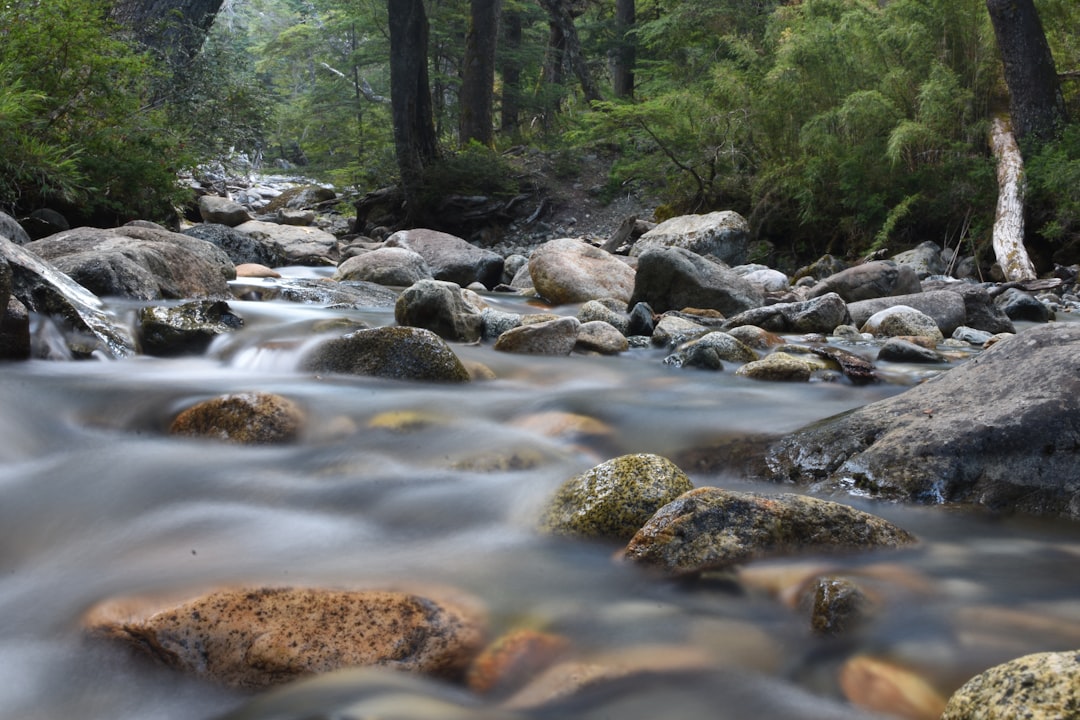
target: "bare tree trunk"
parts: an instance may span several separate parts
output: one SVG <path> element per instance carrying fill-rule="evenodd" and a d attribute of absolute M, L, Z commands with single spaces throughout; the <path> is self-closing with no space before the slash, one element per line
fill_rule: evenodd
<path fill-rule="evenodd" d="M 503 25 L 504 39 L 501 68 L 502 89 L 500 102 L 501 132 L 512 133 L 517 130 L 520 120 L 521 77 L 522 65 L 519 55 L 523 37 L 523 27 L 521 13 L 510 9 L 505 15 Z"/>
<path fill-rule="evenodd" d="M 1007 119 L 999 116 L 993 120 L 990 140 L 993 153 L 997 161 L 997 174 L 999 193 L 993 233 L 993 245 L 997 261 L 1008 281 L 1019 281 L 1032 280 L 1037 277 L 1032 263 L 1024 246 L 1024 204 L 1023 161 L 1021 153 Z"/>
<path fill-rule="evenodd" d="M 1003 63 L 1005 79 L 1010 93 L 1010 117 L 1016 137 L 1022 140 L 1030 135 L 1047 140 L 1067 121 L 1066 109 L 1054 63 L 1039 17 L 1032 0 L 985 0 L 994 29 Z"/>
<path fill-rule="evenodd" d="M 586 102 L 590 103 L 602 99 L 599 89 L 592 77 L 584 58 L 573 17 L 565 0 L 538 0 L 541 7 L 548 13 L 553 37 L 558 33 L 562 41 L 565 58 L 579 80 Z"/>
<path fill-rule="evenodd" d="M 495 61 L 502 0 L 471 0 L 469 31 L 467 35 L 462 74 L 462 85 L 460 95 L 460 140 L 463 145 L 474 139 L 487 146 L 493 146 L 493 108 Z"/>
<path fill-rule="evenodd" d="M 435 133 L 428 72 L 428 48 L 429 28 L 424 7 L 424 0 L 387 0 L 390 35 L 391 104 L 396 156 L 410 219 L 417 220 L 420 211 L 417 194 L 425 167 L 437 157 L 437 139 Z"/>
<path fill-rule="evenodd" d="M 115 0 L 111 14 L 114 19 L 131 30 L 137 40 L 161 55 L 175 68 L 186 66 L 200 50 L 217 14 L 223 5 L 224 0 Z"/>
<path fill-rule="evenodd" d="M 631 32 L 636 22 L 636 5 L 635 0 L 616 0 L 615 15 L 616 40 L 617 44 L 614 53 L 612 67 L 614 95 L 618 98 L 633 99 L 635 82 L 634 69 L 636 58 L 636 45 Z"/>

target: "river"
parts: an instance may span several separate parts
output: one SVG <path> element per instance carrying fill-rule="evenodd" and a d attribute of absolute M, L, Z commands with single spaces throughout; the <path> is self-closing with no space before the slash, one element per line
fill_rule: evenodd
<path fill-rule="evenodd" d="M 637 451 L 676 457 L 726 438 L 787 430 L 903 391 L 927 369 L 885 368 L 895 382 L 856 387 L 844 381 L 781 385 L 666 365 L 660 350 L 635 350 L 618 357 L 543 358 L 495 353 L 489 345 L 455 347 L 463 358 L 488 364 L 499 379 L 460 386 L 417 384 L 361 377 L 317 377 L 295 370 L 320 321 L 344 317 L 376 325 L 393 323 L 392 311 L 346 311 L 283 302 L 230 302 L 245 329 L 217 340 L 203 357 L 5 364 L 0 373 L 0 717 L 11 719 L 210 719 L 244 706 L 252 695 L 190 679 L 81 632 L 80 617 L 91 605 L 111 597 L 227 584 L 351 586 L 401 582 L 450 585 L 478 596 L 490 610 L 494 632 L 524 622 L 564 633 L 584 652 L 601 653 L 648 645 L 685 645 L 706 652 L 730 683 L 684 675 L 563 706 L 552 717 L 674 717 L 824 717 L 817 701 L 846 712 L 836 678 L 843 663 L 860 654 L 911 670 L 944 695 L 987 666 L 1031 652 L 1080 648 L 1080 527 L 1073 523 L 992 516 L 971 510 L 915 507 L 849 500 L 916 533 L 922 542 L 913 549 L 824 560 L 839 571 L 885 578 L 885 609 L 862 631 L 836 640 L 813 635 L 806 614 L 758 591 L 726 582 L 679 585 L 612 561 L 612 546 L 547 539 L 532 529 L 540 508 L 562 481 L 608 458 Z M 178 411 L 209 396 L 249 389 L 283 394 L 303 406 L 309 421 L 301 442 L 283 447 L 241 447 L 167 436 L 165 429 Z M 247 717 L 333 717 L 341 700 L 330 691 L 309 695 L 292 715 L 252 710 Z M 600 421 L 607 430 L 578 436 L 543 431 L 552 412 L 578 413 Z M 750 483 L 735 472 L 687 470 L 695 484 L 770 491 L 793 489 Z M 413 432 L 397 432 L 372 421 L 398 411 L 420 411 L 429 421 Z M 420 682 L 399 691 L 398 717 L 437 717 L 412 710 L 408 698 L 445 689 Z M 491 298 L 500 309 L 523 309 L 523 300 Z M 109 308 L 123 318 L 132 312 L 132 304 L 112 303 Z"/>

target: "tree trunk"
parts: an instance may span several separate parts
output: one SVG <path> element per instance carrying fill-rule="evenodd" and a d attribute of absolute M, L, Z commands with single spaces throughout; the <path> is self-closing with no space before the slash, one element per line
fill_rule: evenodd
<path fill-rule="evenodd" d="M 1003 63 L 1005 79 L 1010 93 L 1010 112 L 1013 129 L 1017 138 L 1023 140 L 1030 135 L 1043 140 L 1051 138 L 1066 121 L 1066 108 L 1050 50 L 1038 15 L 1032 0 L 985 0 L 994 29 Z"/>
<path fill-rule="evenodd" d="M 495 60 L 502 2 L 498 0 L 470 0 L 470 27 L 467 35 L 462 74 L 462 84 L 460 96 L 460 139 L 463 146 L 473 139 L 489 147 L 493 145 L 493 108 Z"/>
<path fill-rule="evenodd" d="M 111 15 L 117 22 L 130 29 L 138 41 L 161 55 L 175 68 L 187 65 L 200 50 L 219 10 L 225 0 L 116 0 L 113 5 Z"/>
<path fill-rule="evenodd" d="M 424 7 L 424 0 L 387 0 L 390 37 L 391 104 L 396 156 L 410 219 L 416 220 L 420 211 L 417 194 L 425 167 L 438 156 L 428 73 L 428 44 L 429 28 Z"/>
<path fill-rule="evenodd" d="M 1023 158 L 1006 118 L 996 117 L 992 124 L 990 141 L 992 150 L 997 162 L 997 174 L 999 194 L 993 233 L 993 244 L 995 255 L 1007 281 L 1020 281 L 1031 280 L 1037 277 L 1024 245 L 1024 207 Z"/>
<path fill-rule="evenodd" d="M 636 59 L 636 46 L 631 32 L 636 22 L 636 5 L 635 0 L 616 0 L 615 15 L 616 41 L 617 45 L 614 51 L 612 60 L 613 88 L 614 95 L 618 98 L 633 99 L 635 82 L 634 67 Z"/>
<path fill-rule="evenodd" d="M 592 77 L 584 58 L 573 17 L 565 0 L 538 0 L 541 7 L 548 13 L 553 42 L 557 36 L 561 41 L 565 60 L 570 66 L 580 82 L 585 100 L 589 103 L 602 99 L 599 89 Z"/>
<path fill-rule="evenodd" d="M 509 10 L 503 18 L 504 38 L 501 67 L 502 90 L 500 112 L 502 133 L 513 133 L 518 129 L 520 120 L 521 77 L 522 67 L 520 53 L 523 37 L 523 24 L 520 12 Z"/>

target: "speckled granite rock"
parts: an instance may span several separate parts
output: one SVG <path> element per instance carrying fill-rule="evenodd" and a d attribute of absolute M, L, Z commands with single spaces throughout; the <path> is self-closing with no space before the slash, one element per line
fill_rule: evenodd
<path fill-rule="evenodd" d="M 632 454 L 611 459 L 565 482 L 555 494 L 540 521 L 541 529 L 551 534 L 610 539 L 624 541 L 634 535 L 656 510 L 693 487 L 689 477 L 670 460 L 653 454 Z"/>
<path fill-rule="evenodd" d="M 150 306 L 142 308 L 138 313 L 138 335 L 143 352 L 150 355 L 167 356 L 202 353 L 216 336 L 240 329 L 244 323 L 224 301 L 203 300 L 185 303 L 178 306 Z"/>
<path fill-rule="evenodd" d="M 356 591 L 291 588 L 256 588 L 218 591 L 150 614 L 140 614 L 130 601 L 116 601 L 93 608 L 84 621 L 91 633 L 127 642 L 169 666 L 230 686 L 259 688 L 279 684 L 310 675 L 353 666 L 381 666 L 443 677 L 458 676 L 482 647 L 486 626 L 485 614 L 473 600 L 459 596 L 446 599 L 406 592 L 374 590 Z"/>
<path fill-rule="evenodd" d="M 233 394 L 210 399 L 199 403 L 181 412 L 174 420 L 169 429 L 170 434 L 216 439 L 241 444 L 257 445 L 290 442 L 298 437 L 304 421 L 304 414 L 298 406 L 288 399 L 273 394 L 256 392 Z"/>
<path fill-rule="evenodd" d="M 557 356 L 571 354 L 578 340 L 578 330 L 581 324 L 574 316 L 528 323 L 510 329 L 500 335 L 493 346 L 496 351 L 520 354 L 547 355 Z"/>
<path fill-rule="evenodd" d="M 712 487 L 704 487 L 686 493 L 660 509 L 631 539 L 625 550 L 628 559 L 647 565 L 658 567 L 672 574 L 694 574 L 710 570 L 726 569 L 754 560 L 794 554 L 799 552 L 854 551 L 908 545 L 916 540 L 910 533 L 878 517 L 841 504 L 796 494 L 763 495 L 756 493 L 739 493 Z"/>
<path fill-rule="evenodd" d="M 804 382 L 809 380 L 815 372 L 825 370 L 828 366 L 822 359 L 810 354 L 796 354 L 784 352 L 774 352 L 758 360 L 747 363 L 736 371 L 737 375 L 758 380 Z"/>
<path fill-rule="evenodd" d="M 1027 720 L 1077 720 L 1080 716 L 1080 650 L 1067 652 L 1053 652 L 1028 655 L 992 668 L 973 678 L 955 692 L 948 702 L 941 720 L 1013 720 L 1019 718 Z"/>

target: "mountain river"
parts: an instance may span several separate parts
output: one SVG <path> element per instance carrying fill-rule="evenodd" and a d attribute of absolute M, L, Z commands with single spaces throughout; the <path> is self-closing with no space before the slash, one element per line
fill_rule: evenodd
<path fill-rule="evenodd" d="M 202 357 L 4 364 L 0 369 L 0 717 L 10 720 L 199 720 L 217 718 L 449 718 L 447 707 L 463 707 L 461 717 L 502 717 L 503 709 L 435 681 L 361 674 L 279 695 L 274 702 L 188 677 L 82 632 L 79 619 L 91 605 L 111 597 L 231 584 L 344 586 L 406 583 L 449 585 L 478 597 L 490 611 L 492 634 L 521 624 L 563 634 L 585 655 L 677 646 L 704 652 L 715 670 L 651 675 L 514 717 L 607 718 L 779 718 L 878 717 L 847 702 L 838 679 L 853 658 L 865 657 L 946 697 L 967 678 L 991 665 L 1032 652 L 1080 648 L 1080 525 L 1041 519 L 995 516 L 967 509 L 914 507 L 844 498 L 915 533 L 922 542 L 908 550 L 758 563 L 752 570 L 781 577 L 813 564 L 864 577 L 883 594 L 882 609 L 858 631 L 832 639 L 812 633 L 807 613 L 748 581 L 671 582 L 613 560 L 616 546 L 543 537 L 533 527 L 543 504 L 564 480 L 616 455 L 649 451 L 675 459 L 732 437 L 779 433 L 895 394 L 942 367 L 882 367 L 888 382 L 858 387 L 845 382 L 769 383 L 664 364 L 662 349 L 633 350 L 619 357 L 536 357 L 496 353 L 489 345 L 454 346 L 460 357 L 490 366 L 498 379 L 453 387 L 360 377 L 319 377 L 297 371 L 298 358 L 318 337 L 319 323 L 344 317 L 374 326 L 393 323 L 391 310 L 343 310 L 281 302 L 234 301 L 230 307 L 246 321 L 243 330 L 218 338 Z M 253 390 L 279 393 L 301 404 L 309 419 L 301 442 L 278 447 L 242 447 L 166 435 L 167 426 L 179 410 L 214 395 Z M 796 490 L 746 479 L 735 472 L 686 468 L 695 484 L 771 492 Z M 551 413 L 583 414 L 603 425 L 587 435 L 551 432 Z M 402 411 L 422 413 L 428 420 L 408 433 L 372 421 Z M 523 299 L 489 296 L 498 309 L 524 311 Z M 121 318 L 132 314 L 134 305 L 114 302 L 108 307 Z"/>

